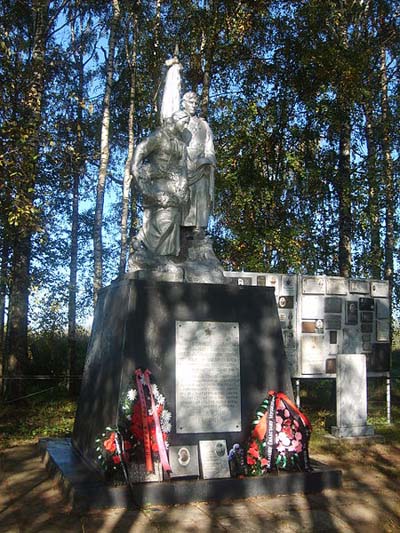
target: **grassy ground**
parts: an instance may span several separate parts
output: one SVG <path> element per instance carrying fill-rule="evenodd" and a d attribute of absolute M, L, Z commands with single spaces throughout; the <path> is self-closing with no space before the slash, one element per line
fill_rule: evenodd
<path fill-rule="evenodd" d="M 75 415 L 76 405 L 76 401 L 68 396 L 65 390 L 59 388 L 47 393 L 13 403 L 7 404 L 0 404 L 0 449 L 35 442 L 41 437 L 63 437 L 71 435 Z"/>
<path fill-rule="evenodd" d="M 61 437 L 70 436 L 72 431 L 76 407 L 76 400 L 69 397 L 66 391 L 60 387 L 47 392 L 10 404 L 0 404 L 0 449 L 13 446 L 35 442 L 41 437 Z M 329 433 L 329 427 L 335 423 L 335 415 L 334 408 L 335 402 L 332 381 L 314 381 L 310 383 L 302 383 L 301 396 L 302 410 L 310 417 L 313 427 L 311 442 L 311 453 L 327 452 L 327 441 L 326 437 Z M 386 421 L 386 397 L 385 380 L 369 380 L 368 389 L 368 395 L 369 423 L 375 427 L 375 432 L 383 436 L 386 442 L 395 445 L 400 443 L 400 379 L 392 388 L 392 424 L 388 425 Z"/>

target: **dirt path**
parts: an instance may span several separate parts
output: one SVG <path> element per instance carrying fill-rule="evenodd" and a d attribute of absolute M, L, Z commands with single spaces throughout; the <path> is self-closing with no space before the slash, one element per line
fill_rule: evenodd
<path fill-rule="evenodd" d="M 82 515 L 72 511 L 56 486 L 55 481 L 49 478 L 39 455 L 37 446 L 31 444 L 3 450 L 0 454 L 0 533 L 39 532 L 133 532 L 172 531 L 176 533 L 194 531 L 231 531 L 317 532 L 321 531 L 356 532 L 400 532 L 400 447 L 380 444 L 362 448 L 355 447 L 342 452 L 338 449 L 333 453 L 313 457 L 343 471 L 343 488 L 338 490 L 327 490 L 320 494 L 255 498 L 233 502 L 213 504 L 199 503 L 181 506 L 163 507 L 150 507 L 141 511 L 128 511 L 121 509 L 94 511 Z"/>

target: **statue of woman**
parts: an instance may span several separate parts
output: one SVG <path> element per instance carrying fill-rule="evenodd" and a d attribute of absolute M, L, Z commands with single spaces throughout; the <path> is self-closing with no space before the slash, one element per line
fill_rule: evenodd
<path fill-rule="evenodd" d="M 183 97 L 182 102 L 183 108 L 190 116 L 189 124 L 183 133 L 183 137 L 187 145 L 188 153 L 188 158 L 187 162 L 188 170 L 188 183 L 190 194 L 189 207 L 183 218 L 183 226 L 190 227 L 198 234 L 204 233 L 207 227 L 214 197 L 214 171 L 216 163 L 212 132 L 207 122 L 202 118 L 196 116 L 196 110 L 198 101 L 196 93 L 192 92 L 187 92 Z"/>

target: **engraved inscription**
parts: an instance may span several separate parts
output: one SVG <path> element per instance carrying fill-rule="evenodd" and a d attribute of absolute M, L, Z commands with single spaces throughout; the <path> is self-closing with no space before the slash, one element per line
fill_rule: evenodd
<path fill-rule="evenodd" d="M 204 433 L 241 432 L 240 358 L 239 349 L 239 323 L 225 322 L 213 322 L 177 321 L 176 327 L 176 433 Z"/>

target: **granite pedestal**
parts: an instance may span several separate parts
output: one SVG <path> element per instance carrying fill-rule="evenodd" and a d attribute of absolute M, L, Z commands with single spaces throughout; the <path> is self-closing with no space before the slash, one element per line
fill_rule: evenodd
<path fill-rule="evenodd" d="M 274 473 L 259 477 L 249 477 L 241 479 L 179 480 L 157 483 L 139 483 L 128 487 L 127 485 L 111 486 L 106 483 L 97 472 L 91 469 L 71 445 L 70 439 L 42 439 L 39 444 L 47 469 L 56 479 L 62 491 L 74 510 L 82 512 L 92 509 L 107 508 L 141 508 L 147 505 L 167 505 L 184 504 L 200 501 L 213 501 L 234 500 L 267 495 L 271 496 L 300 493 L 316 493 L 326 489 L 340 488 L 342 484 L 342 474 L 340 470 L 330 469 L 320 463 L 312 461 L 313 471 L 289 473 L 284 472 Z"/>
<path fill-rule="evenodd" d="M 125 279 L 114 283 L 100 292 L 96 310 L 72 438 L 73 445 L 87 462 L 97 469 L 95 439 L 109 426 L 118 425 L 118 409 L 120 398 L 137 368 L 150 369 L 154 379 L 165 398 L 167 408 L 172 414 L 172 429 L 168 440 L 171 445 L 197 445 L 200 440 L 225 439 L 228 449 L 236 442 L 245 444 L 257 408 L 270 389 L 287 392 L 288 396 L 293 397 L 273 288 L 220 285 L 214 284 L 192 284 Z M 200 394 L 198 404 L 193 412 L 177 413 L 176 399 L 180 392 L 176 390 L 177 325 L 201 324 L 206 322 L 217 327 L 221 323 L 238 329 L 238 373 L 240 381 L 240 399 L 236 425 L 228 424 L 223 432 L 214 424 L 211 431 L 196 432 L 194 421 L 200 418 L 210 406 L 210 399 Z M 188 420 L 189 431 L 176 426 L 177 415 Z M 226 348 L 223 344 L 230 341 L 222 339 L 220 348 L 222 353 Z M 199 352 L 197 357 L 201 358 L 205 355 Z"/>

